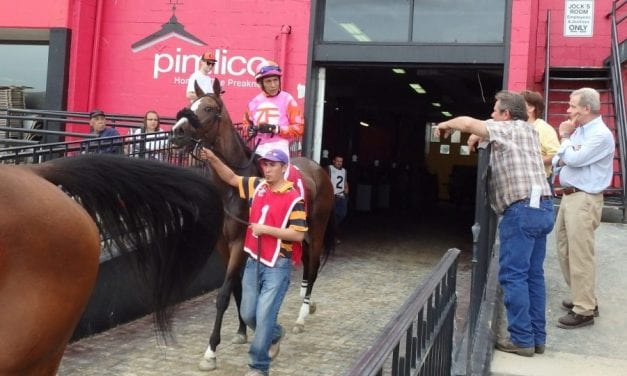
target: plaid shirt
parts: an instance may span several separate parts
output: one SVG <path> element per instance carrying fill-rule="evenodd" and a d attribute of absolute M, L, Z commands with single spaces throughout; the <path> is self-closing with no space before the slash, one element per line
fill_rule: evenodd
<path fill-rule="evenodd" d="M 501 214 L 514 202 L 530 197 L 532 186 L 542 187 L 542 195 L 547 196 L 552 195 L 547 181 L 540 151 L 538 133 L 531 124 L 520 120 L 501 121 L 487 120 L 486 125 L 489 134 L 488 138 L 492 146 L 490 159 L 491 175 L 489 182 L 489 191 L 492 207 L 497 214 Z"/>

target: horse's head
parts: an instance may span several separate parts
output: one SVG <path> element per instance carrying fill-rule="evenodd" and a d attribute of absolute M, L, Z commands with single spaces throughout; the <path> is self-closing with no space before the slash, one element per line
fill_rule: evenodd
<path fill-rule="evenodd" d="M 177 113 L 177 121 L 172 129 L 171 142 L 174 146 L 184 148 L 192 148 L 198 143 L 203 143 L 208 147 L 215 141 L 218 136 L 221 124 L 223 120 L 230 121 L 223 102 L 221 98 L 221 87 L 219 79 L 215 79 L 213 86 L 214 94 L 205 94 L 195 82 L 195 90 L 198 98 L 191 104 L 189 108 L 184 108 Z"/>

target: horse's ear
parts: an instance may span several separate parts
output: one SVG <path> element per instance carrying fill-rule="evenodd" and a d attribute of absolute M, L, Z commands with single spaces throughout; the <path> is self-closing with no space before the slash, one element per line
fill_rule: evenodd
<path fill-rule="evenodd" d="M 205 96 L 206 93 L 200 88 L 197 81 L 194 81 L 194 86 L 196 97 L 199 98 Z"/>
<path fill-rule="evenodd" d="M 222 92 L 221 90 L 221 86 L 220 79 L 218 78 L 214 78 L 213 87 L 213 93 L 218 97 L 220 97 Z"/>

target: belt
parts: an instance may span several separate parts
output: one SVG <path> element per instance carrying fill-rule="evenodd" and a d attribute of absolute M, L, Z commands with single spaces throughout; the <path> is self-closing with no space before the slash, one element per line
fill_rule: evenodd
<path fill-rule="evenodd" d="M 569 195 L 578 192 L 583 192 L 579 189 L 574 187 L 567 187 L 562 189 L 562 194 L 565 195 Z"/>

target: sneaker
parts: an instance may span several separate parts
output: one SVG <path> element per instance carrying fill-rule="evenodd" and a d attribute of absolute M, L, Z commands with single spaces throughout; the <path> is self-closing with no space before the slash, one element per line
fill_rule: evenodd
<path fill-rule="evenodd" d="M 520 347 L 514 344 L 509 340 L 503 342 L 496 342 L 496 349 L 505 352 L 527 357 L 532 357 L 535 351 L 535 347 Z"/>
<path fill-rule="evenodd" d="M 284 328 L 281 328 L 281 334 L 279 338 L 271 344 L 271 345 L 268 352 L 268 356 L 269 356 L 271 360 L 274 360 L 278 355 L 280 351 L 280 344 L 285 335 L 285 331 Z"/>
<path fill-rule="evenodd" d="M 544 354 L 545 350 L 545 344 L 541 344 L 539 345 L 535 345 L 534 351 L 535 349 L 535 354 Z"/>
<path fill-rule="evenodd" d="M 562 303 L 561 308 L 566 310 L 569 311 L 573 309 L 574 307 L 572 300 L 568 299 L 566 299 L 562 301 Z M 594 311 L 593 310 L 594 317 L 599 317 L 599 310 L 598 305 L 596 305 Z"/>
<path fill-rule="evenodd" d="M 577 314 L 571 310 L 563 317 L 559 318 L 557 326 L 561 328 L 568 329 L 572 329 L 594 324 L 594 316 L 585 316 Z"/>

